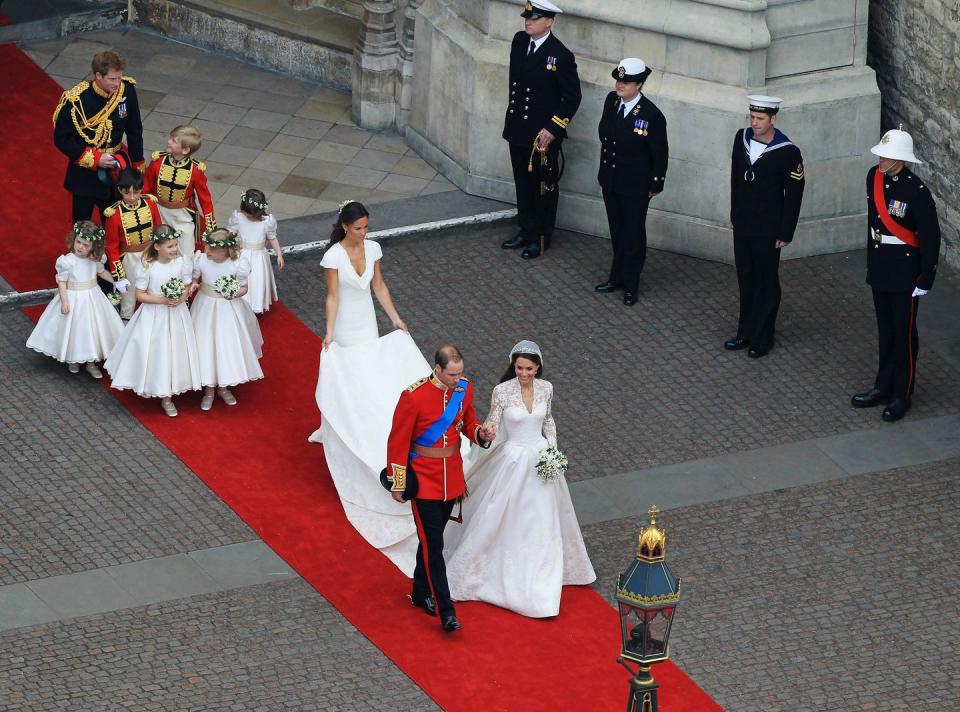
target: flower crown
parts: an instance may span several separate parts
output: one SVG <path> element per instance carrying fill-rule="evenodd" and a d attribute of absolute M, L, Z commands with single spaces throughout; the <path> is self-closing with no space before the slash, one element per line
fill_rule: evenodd
<path fill-rule="evenodd" d="M 161 225 L 152 231 L 150 238 L 152 242 L 156 243 L 181 238 L 181 232 L 168 225 Z"/>
<path fill-rule="evenodd" d="M 84 221 L 77 221 L 73 226 L 72 230 L 74 235 L 79 238 L 89 242 L 97 242 L 102 241 L 105 237 L 105 231 L 101 226 L 88 227 L 84 227 Z"/>
<path fill-rule="evenodd" d="M 265 200 L 261 202 L 253 198 L 249 193 L 249 191 L 245 191 L 241 197 L 241 203 L 254 207 L 265 212 L 268 208 L 268 202 Z"/>
<path fill-rule="evenodd" d="M 236 247 L 238 238 L 237 233 L 230 231 L 225 228 L 219 228 L 211 227 L 204 232 L 201 238 L 202 242 L 209 247 L 216 248 L 225 248 Z M 217 232 L 226 232 L 226 237 L 218 240 L 212 239 L 212 235 Z"/>

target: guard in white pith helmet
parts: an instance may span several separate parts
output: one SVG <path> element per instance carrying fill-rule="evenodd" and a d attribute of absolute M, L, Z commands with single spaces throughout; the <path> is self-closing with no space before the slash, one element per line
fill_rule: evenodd
<path fill-rule="evenodd" d="M 872 288 L 876 315 L 879 347 L 879 364 L 874 385 L 869 391 L 852 397 L 852 405 L 858 409 L 885 404 L 882 419 L 888 422 L 900 420 L 909 408 L 915 382 L 918 347 L 917 315 L 920 298 L 931 289 L 936 275 L 941 236 L 935 201 L 923 181 L 911 172 L 905 163 L 920 163 L 914 154 L 912 137 L 901 128 L 888 131 L 871 152 L 879 157 L 878 165 L 869 169 L 866 183 L 869 238 L 867 252 L 867 281 Z"/>

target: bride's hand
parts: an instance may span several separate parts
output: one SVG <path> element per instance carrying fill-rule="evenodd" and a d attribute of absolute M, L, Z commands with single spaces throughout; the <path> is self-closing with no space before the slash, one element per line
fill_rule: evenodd
<path fill-rule="evenodd" d="M 393 323 L 394 328 L 401 330 L 405 333 L 409 334 L 407 326 L 403 320 L 398 318 Z"/>
<path fill-rule="evenodd" d="M 323 351 L 328 351 L 329 347 L 333 340 L 331 336 L 330 337 L 329 335 L 324 337 L 323 342 Z"/>

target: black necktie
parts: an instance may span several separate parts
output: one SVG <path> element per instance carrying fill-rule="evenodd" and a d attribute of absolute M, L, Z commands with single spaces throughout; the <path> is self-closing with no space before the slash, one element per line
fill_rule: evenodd
<path fill-rule="evenodd" d="M 626 108 L 625 104 L 621 100 L 620 108 L 618 113 L 618 117 L 621 119 L 625 118 L 626 112 Z"/>
<path fill-rule="evenodd" d="M 528 56 L 532 55 L 535 51 L 536 49 L 536 45 L 535 41 L 531 40 L 530 43 L 528 50 Z"/>

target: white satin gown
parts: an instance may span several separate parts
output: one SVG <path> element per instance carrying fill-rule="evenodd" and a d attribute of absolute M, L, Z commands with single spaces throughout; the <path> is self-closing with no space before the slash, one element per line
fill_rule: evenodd
<path fill-rule="evenodd" d="M 430 373 L 431 369 L 411 337 L 399 329 L 379 338 L 371 288 L 375 264 L 383 255 L 378 242 L 366 240 L 364 273 L 358 274 L 341 244 L 337 243 L 327 250 L 321 263 L 324 268 L 338 270 L 339 302 L 332 343 L 327 351 L 321 353 L 316 399 L 321 415 L 321 427 L 308 438 L 323 445 L 326 462 L 348 520 L 367 541 L 385 555 L 408 576 L 412 576 L 418 542 L 410 505 L 397 503 L 379 482 L 379 474 L 386 463 L 386 449 L 394 411 L 401 392 L 413 382 Z"/>
<path fill-rule="evenodd" d="M 535 470 L 541 450 L 556 445 L 556 429 L 551 412 L 553 388 L 550 382 L 536 378 L 532 413 L 523 402 L 519 381 L 515 378 L 494 387 L 488 421 L 498 425 L 498 434 L 489 451 L 474 447 L 465 468 L 469 495 L 463 503 L 463 526 L 452 524 L 446 528 L 444 550 L 452 599 L 485 601 L 530 617 L 550 617 L 559 614 L 562 585 L 593 583 L 597 576 L 588 557 L 565 478 L 543 483 Z"/>

